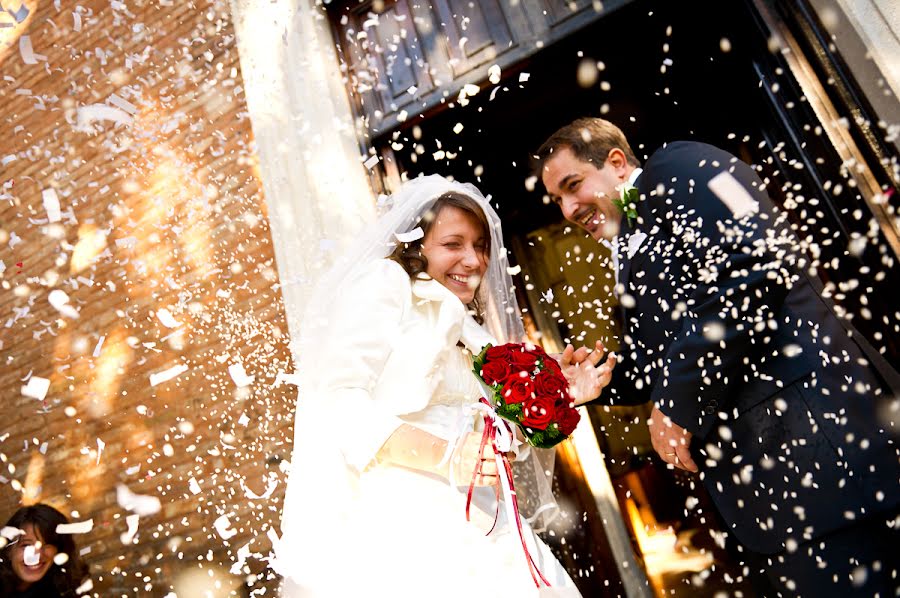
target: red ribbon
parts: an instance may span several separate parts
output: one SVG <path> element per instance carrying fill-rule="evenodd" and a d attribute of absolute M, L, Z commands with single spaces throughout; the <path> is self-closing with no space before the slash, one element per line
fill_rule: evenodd
<path fill-rule="evenodd" d="M 479 455 L 483 455 L 484 447 L 490 442 L 495 454 L 499 456 L 506 473 L 516 524 L 529 570 L 537 588 L 541 588 L 541 581 L 548 588 L 550 584 L 543 575 L 536 564 L 526 544 L 514 485 L 511 465 L 506 454 L 499 451 L 496 441 L 496 430 L 493 417 L 485 413 L 484 417 L 484 429 L 479 449 Z M 466 519 L 470 521 L 470 509 L 476 481 L 481 474 L 484 460 L 480 457 L 473 472 L 467 495 L 466 510 Z M 486 535 L 491 535 L 499 518 L 501 489 L 499 477 L 496 486 L 496 497 L 497 505 L 493 525 Z M 497 416 L 497 421 L 502 422 L 512 434 L 508 424 Z M 491 405 L 483 396 L 480 401 L 491 408 Z"/>

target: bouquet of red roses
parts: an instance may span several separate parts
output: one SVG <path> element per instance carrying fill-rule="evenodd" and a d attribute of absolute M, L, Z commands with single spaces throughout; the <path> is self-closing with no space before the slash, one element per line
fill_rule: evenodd
<path fill-rule="evenodd" d="M 474 358 L 474 372 L 490 391 L 492 407 L 499 416 L 517 425 L 529 443 L 537 448 L 551 448 L 569 436 L 575 429 L 581 417 L 574 407 L 568 391 L 568 384 L 557 362 L 540 347 L 524 344 L 508 343 L 496 346 L 487 345 L 481 353 Z"/>

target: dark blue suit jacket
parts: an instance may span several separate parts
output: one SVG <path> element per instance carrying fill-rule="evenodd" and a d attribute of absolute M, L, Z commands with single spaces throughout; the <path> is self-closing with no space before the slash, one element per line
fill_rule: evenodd
<path fill-rule="evenodd" d="M 631 227 L 623 218 L 622 247 L 638 230 L 648 235 L 631 259 L 623 254 L 619 277 L 623 324 L 622 360 L 615 370 L 613 382 L 601 401 L 629 405 L 651 400 L 674 421 L 694 434 L 692 448 L 704 483 L 730 530 L 742 544 L 759 553 L 777 553 L 792 539 L 800 544 L 878 512 L 895 511 L 900 497 L 900 473 L 896 431 L 885 417 L 887 398 L 900 391 L 900 377 L 870 345 L 835 315 L 834 306 L 821 296 L 819 280 L 808 275 L 809 263 L 783 213 L 775 209 L 755 171 L 737 158 L 711 145 L 678 141 L 652 154 L 636 184 L 640 193 L 637 222 Z M 759 210 L 743 217 L 727 206 L 744 205 L 752 198 Z"/>

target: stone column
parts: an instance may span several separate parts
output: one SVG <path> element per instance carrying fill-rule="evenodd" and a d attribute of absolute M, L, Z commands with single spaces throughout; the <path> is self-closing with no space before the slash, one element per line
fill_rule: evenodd
<path fill-rule="evenodd" d="M 230 0 L 248 109 L 250 114 L 276 258 L 291 338 L 297 340 L 300 319 L 313 282 L 334 256 L 337 249 L 374 217 L 374 198 L 366 176 L 340 67 L 324 10 L 313 0 Z M 298 356 L 292 342 L 295 363 Z"/>

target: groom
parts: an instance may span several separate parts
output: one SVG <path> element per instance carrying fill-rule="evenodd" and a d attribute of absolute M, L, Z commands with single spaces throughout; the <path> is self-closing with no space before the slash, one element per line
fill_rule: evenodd
<path fill-rule="evenodd" d="M 620 128 L 600 118 L 581 118 L 558 130 L 538 150 L 539 173 L 550 197 L 568 219 L 612 250 L 623 329 L 623 347 L 604 401 L 621 405 L 653 401 L 654 407 L 648 423 L 654 448 L 665 462 L 699 474 L 729 531 L 737 539 L 754 583 L 762 595 L 888 594 L 896 584 L 900 491 L 896 428 L 890 414 L 900 392 L 900 376 L 825 300 L 784 214 L 775 209 L 754 169 L 723 150 L 697 142 L 673 142 L 653 153 L 642 169 Z"/>

